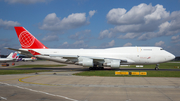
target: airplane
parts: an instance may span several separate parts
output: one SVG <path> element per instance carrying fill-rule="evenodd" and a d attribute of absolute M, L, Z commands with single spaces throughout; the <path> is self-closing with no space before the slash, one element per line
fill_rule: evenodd
<path fill-rule="evenodd" d="M 12 52 L 5 58 L 0 58 L 0 62 L 4 62 L 3 63 L 7 62 L 11 62 L 16 60 L 16 57 L 17 53 L 12 54 L 14 53 Z"/>
<path fill-rule="evenodd" d="M 44 45 L 29 32 L 23 27 L 19 26 L 15 27 L 14 27 L 16 32 L 22 48 L 19 49 L 7 48 L 8 49 L 14 50 L 18 51 L 23 54 L 32 54 L 36 57 L 53 61 L 64 63 L 72 63 L 76 65 L 81 65 L 84 67 L 89 67 L 89 69 L 104 69 L 105 66 L 118 69 L 120 68 L 120 65 L 143 65 L 156 64 L 155 70 L 159 69 L 158 65 L 161 63 L 167 62 L 172 60 L 176 57 L 174 55 L 164 50 L 160 47 L 120 47 L 101 49 L 53 49 L 49 48 Z"/>
<path fill-rule="evenodd" d="M 26 58 L 20 58 L 19 55 L 18 53 L 16 57 L 18 59 L 15 61 L 33 61 L 38 59 L 36 57 Z"/>

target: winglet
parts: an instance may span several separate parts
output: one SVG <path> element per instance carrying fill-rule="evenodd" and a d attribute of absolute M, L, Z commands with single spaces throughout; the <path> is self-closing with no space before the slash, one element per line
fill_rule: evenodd
<path fill-rule="evenodd" d="M 41 54 L 37 52 L 32 50 L 27 50 L 33 55 L 41 55 Z"/>
<path fill-rule="evenodd" d="M 16 31 L 18 37 L 22 48 L 31 49 L 46 49 L 48 48 L 44 45 L 37 39 L 29 32 L 23 27 L 14 27 Z"/>

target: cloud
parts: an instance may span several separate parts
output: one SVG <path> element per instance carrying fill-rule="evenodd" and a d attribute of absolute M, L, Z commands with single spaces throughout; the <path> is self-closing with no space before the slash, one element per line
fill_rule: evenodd
<path fill-rule="evenodd" d="M 115 25 L 121 25 L 138 24 L 149 23 L 151 21 L 155 21 L 163 19 L 168 17 L 169 16 L 169 12 L 165 11 L 167 9 L 163 8 L 163 6 L 158 4 L 154 7 L 150 4 L 148 5 L 143 3 L 133 7 L 127 12 L 125 11 L 128 11 L 123 8 L 119 8 L 115 9 L 115 8 L 109 11 L 106 17 L 107 17 L 108 23 Z"/>
<path fill-rule="evenodd" d="M 132 43 L 127 43 L 122 46 L 124 47 L 132 46 Z"/>
<path fill-rule="evenodd" d="M 114 46 L 115 42 L 113 39 L 112 41 L 107 44 L 106 47 L 110 47 Z"/>
<path fill-rule="evenodd" d="M 109 48 L 114 46 L 115 42 L 113 39 L 112 41 L 105 43 L 104 43 L 99 47 L 102 48 Z"/>
<path fill-rule="evenodd" d="M 180 36 L 178 35 L 176 36 L 171 36 L 173 37 L 170 39 L 175 40 L 179 39 Z"/>
<path fill-rule="evenodd" d="M 100 34 L 99 38 L 102 39 L 106 37 L 111 38 L 113 35 L 113 33 L 108 30 L 103 30 L 105 31 L 101 31 Z"/>
<path fill-rule="evenodd" d="M 95 10 L 91 10 L 93 11 L 89 11 L 89 17 L 91 17 L 98 11 Z"/>
<path fill-rule="evenodd" d="M 123 8 L 114 8 L 109 11 L 106 17 L 108 21 L 108 23 L 115 25 L 131 24 L 139 24 L 144 22 L 144 16 L 152 12 L 152 10 L 154 10 L 151 4 L 149 5 L 142 3 L 142 4 L 132 7 L 127 13 L 127 10 Z"/>
<path fill-rule="evenodd" d="M 172 40 L 173 43 L 176 43 L 180 41 L 180 35 L 176 35 L 178 36 L 172 36 L 171 40 Z"/>
<path fill-rule="evenodd" d="M 67 17 L 64 17 L 61 21 L 60 18 L 57 17 L 56 13 L 50 13 L 52 14 L 48 14 L 43 21 L 43 23 L 39 28 L 43 30 L 58 31 L 71 29 L 83 26 L 88 24 L 87 20 L 86 19 L 86 13 L 73 13 Z"/>
<path fill-rule="evenodd" d="M 108 23 L 116 26 L 113 28 L 107 29 L 99 33 L 99 38 L 110 38 L 115 37 L 125 39 L 131 39 L 136 38 L 139 40 L 145 40 L 150 39 L 155 37 L 159 37 L 163 36 L 172 35 L 176 34 L 180 32 L 180 20 L 179 15 L 180 17 L 180 11 L 175 11 L 171 13 L 165 10 L 167 9 L 163 7 L 163 5 L 158 4 L 154 6 L 153 6 L 150 4 L 148 5 L 144 3 L 142 3 L 138 5 L 133 7 L 128 11 L 124 8 L 114 8 L 109 11 L 106 16 L 107 20 Z"/>
<path fill-rule="evenodd" d="M 165 42 L 161 41 L 157 42 L 156 41 L 155 46 L 163 46 Z"/>
<path fill-rule="evenodd" d="M 120 35 L 118 38 L 123 39 L 132 39 L 138 36 L 138 34 L 136 33 L 128 33 L 124 35 Z"/>
<path fill-rule="evenodd" d="M 88 34 L 92 31 L 90 30 L 83 30 L 85 31 L 81 31 L 74 34 L 69 37 L 70 39 L 81 40 L 86 38 L 87 39 L 91 38 L 90 37 L 90 34 Z"/>
<path fill-rule="evenodd" d="M 47 35 L 49 36 L 45 36 L 42 40 L 43 41 L 58 41 L 59 39 L 57 35 Z"/>
<path fill-rule="evenodd" d="M 158 26 L 159 30 L 158 32 L 150 32 L 142 34 L 138 39 L 141 40 L 145 40 L 150 39 L 156 37 L 164 36 L 167 35 L 165 36 L 169 35 L 173 35 L 179 33 L 180 31 L 180 18 L 176 20 L 173 20 L 170 22 L 167 21 Z M 179 25 L 179 28 L 176 27 L 178 27 Z"/>
<path fill-rule="evenodd" d="M 29 4 L 42 3 L 40 2 L 45 3 L 51 0 L 4 0 L 4 1 L 9 3 L 12 4 L 18 3 L 25 4 Z"/>
<path fill-rule="evenodd" d="M 68 42 L 64 42 L 60 47 L 61 48 L 87 48 L 88 46 L 83 40 L 79 40 L 77 41 L 73 42 L 75 43 L 69 44 Z"/>
<path fill-rule="evenodd" d="M 2 21 L 4 20 L 0 19 L 0 28 L 2 28 L 8 30 L 13 30 L 14 26 L 19 26 L 21 24 L 19 23 L 16 21 L 17 22 L 11 21 L 6 21 L 8 20 Z"/>
<path fill-rule="evenodd" d="M 68 42 L 65 42 L 61 45 L 68 45 Z"/>

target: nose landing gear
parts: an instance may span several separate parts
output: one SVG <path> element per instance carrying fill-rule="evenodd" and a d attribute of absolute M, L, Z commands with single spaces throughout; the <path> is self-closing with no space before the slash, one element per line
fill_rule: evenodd
<path fill-rule="evenodd" d="M 155 70 L 159 70 L 159 64 L 156 64 Z"/>

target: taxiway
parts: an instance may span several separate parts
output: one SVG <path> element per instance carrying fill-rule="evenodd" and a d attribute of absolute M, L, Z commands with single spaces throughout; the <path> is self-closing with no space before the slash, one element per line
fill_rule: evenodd
<path fill-rule="evenodd" d="M 81 67 L 68 65 L 70 69 L 65 70 L 61 69 L 55 70 L 51 72 L 44 72 L 36 74 L 35 73 L 27 74 L 5 75 L 0 75 L 0 101 L 25 101 L 23 100 L 30 101 L 36 100 L 39 101 L 154 101 L 179 101 L 180 97 L 180 78 L 156 77 L 101 77 L 93 76 L 89 77 L 83 76 L 77 76 L 71 75 L 80 71 L 77 70 L 79 67 L 80 70 L 84 69 Z M 34 63 L 40 64 L 44 62 L 38 62 L 33 62 Z M 64 66 L 59 68 L 65 68 Z M 48 62 L 50 63 L 55 63 L 53 62 Z"/>

